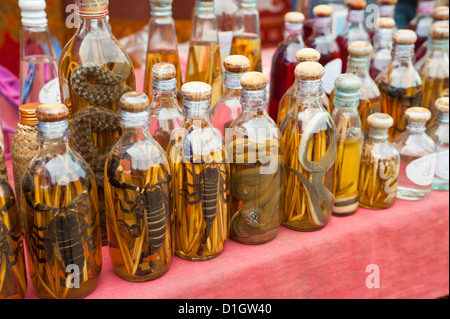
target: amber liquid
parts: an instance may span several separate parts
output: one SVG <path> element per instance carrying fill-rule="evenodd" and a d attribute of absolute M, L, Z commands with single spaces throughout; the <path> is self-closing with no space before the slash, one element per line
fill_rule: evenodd
<path fill-rule="evenodd" d="M 432 114 L 432 118 L 427 123 L 427 127 L 433 126 L 436 122 L 439 115 L 439 111 L 435 108 L 435 104 L 436 100 L 443 96 L 448 95 L 449 89 L 449 78 L 436 78 L 422 77 L 423 85 L 423 107 L 428 108 Z"/>
<path fill-rule="evenodd" d="M 360 100 L 360 104 L 358 110 L 360 116 L 362 128 L 364 132 L 366 137 L 367 137 L 370 131 L 370 127 L 368 124 L 367 119 L 370 115 L 375 113 L 380 112 L 381 108 L 380 107 L 380 98 L 376 97 L 378 98 L 364 99 L 366 100 Z"/>
<path fill-rule="evenodd" d="M 258 35 L 250 34 L 242 34 L 244 35 L 234 36 L 233 38 L 231 50 L 231 55 L 241 55 L 245 56 L 250 60 L 251 64 L 250 71 L 262 72 L 261 45 L 261 39 Z"/>
<path fill-rule="evenodd" d="M 211 105 L 215 105 L 219 99 L 223 92 L 223 75 L 221 63 L 220 47 L 218 43 L 212 42 L 190 42 L 189 55 L 185 81 L 187 82 L 197 81 L 204 82 L 212 86 Z"/>

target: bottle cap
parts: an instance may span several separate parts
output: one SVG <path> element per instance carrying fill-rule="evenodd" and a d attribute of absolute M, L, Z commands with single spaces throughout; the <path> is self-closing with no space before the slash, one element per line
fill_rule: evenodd
<path fill-rule="evenodd" d="M 268 84 L 268 79 L 263 73 L 257 72 L 249 72 L 247 73 L 241 77 L 241 85 L 244 90 L 251 91 L 255 91 L 262 90 L 266 88 Z"/>
<path fill-rule="evenodd" d="M 334 82 L 336 88 L 335 97 L 333 102 L 336 107 L 347 108 L 352 108 L 356 109 L 359 105 L 359 91 L 361 87 L 361 81 L 356 75 L 349 73 L 341 74 Z"/>
<path fill-rule="evenodd" d="M 333 14 L 333 10 L 334 11 L 332 7 L 328 5 L 318 5 L 313 8 L 313 13 L 314 17 L 329 17 Z"/>
<path fill-rule="evenodd" d="M 163 16 L 172 15 L 172 8 L 173 0 L 150 0 L 151 11 L 151 15 L 154 16 Z"/>
<path fill-rule="evenodd" d="M 365 57 L 370 56 L 373 50 L 373 49 L 372 45 L 368 42 L 364 41 L 354 41 L 349 45 L 348 49 L 349 53 L 351 56 L 360 57 Z"/>
<path fill-rule="evenodd" d="M 383 113 L 375 113 L 370 115 L 367 119 L 367 123 L 368 123 L 370 127 L 377 129 L 387 130 L 393 126 L 393 119 L 390 115 Z"/>
<path fill-rule="evenodd" d="M 325 71 L 322 65 L 316 62 L 303 62 L 299 64 L 298 64 L 295 70 L 295 74 L 297 79 L 302 81 L 306 81 L 310 80 L 311 81 L 320 80 L 324 75 Z"/>
<path fill-rule="evenodd" d="M 304 49 L 300 49 L 296 54 L 296 58 L 299 63 L 304 62 L 317 62 L 320 60 L 321 56 L 321 54 L 316 50 L 312 48 L 302 48 Z"/>
<path fill-rule="evenodd" d="M 449 39 L 449 24 L 440 22 L 442 23 L 435 23 L 431 26 L 429 30 L 429 34 L 430 38 L 435 39 Z"/>
<path fill-rule="evenodd" d="M 75 3 L 77 7 L 77 11 L 79 15 L 86 16 L 96 17 L 99 16 L 106 16 L 108 13 L 108 4 L 107 0 L 75 0 Z"/>
<path fill-rule="evenodd" d="M 304 14 L 299 12 L 290 12 L 286 14 L 285 15 L 284 17 L 285 23 L 297 24 L 301 24 L 304 22 L 305 18 Z"/>
<path fill-rule="evenodd" d="M 246 57 L 242 55 L 231 55 L 224 59 L 224 67 L 228 72 L 233 73 L 241 73 L 248 72 L 251 66 L 250 60 Z"/>
<path fill-rule="evenodd" d="M 40 104 L 36 109 L 36 116 L 39 122 L 58 122 L 62 121 L 67 120 L 69 113 L 69 111 L 67 107 L 63 104 Z"/>
<path fill-rule="evenodd" d="M 41 103 L 30 103 L 22 105 L 19 108 L 19 120 L 20 124 L 27 126 L 37 126 L 37 122 L 38 122 L 36 115 L 36 110 L 39 105 L 41 105 Z"/>
<path fill-rule="evenodd" d="M 380 17 L 377 21 L 377 28 L 382 29 L 393 29 L 396 25 L 396 23 L 394 19 L 389 17 Z"/>
<path fill-rule="evenodd" d="M 119 102 L 119 107 L 120 107 L 122 111 L 130 113 L 140 113 L 145 112 L 148 108 L 150 103 L 149 100 L 148 96 L 144 93 L 140 92 L 128 92 L 122 96 Z"/>
<path fill-rule="evenodd" d="M 174 79 L 176 76 L 176 69 L 174 65 L 170 63 L 165 62 L 161 62 L 154 65 L 152 71 L 152 75 L 153 79 L 160 81 L 168 81 Z"/>
<path fill-rule="evenodd" d="M 432 15 L 433 20 L 438 21 L 444 21 L 449 20 L 449 7 L 447 6 L 438 6 L 433 10 Z"/>
<path fill-rule="evenodd" d="M 396 44 L 411 45 L 416 43 L 417 39 L 417 35 L 414 31 L 405 29 L 401 29 L 401 30 L 396 31 L 393 36 L 393 39 Z"/>
<path fill-rule="evenodd" d="M 22 22 L 23 26 L 35 26 L 46 27 L 48 22 L 46 16 L 45 7 L 46 9 L 46 4 L 45 0 L 19 0 L 19 6 L 21 10 Z"/>
<path fill-rule="evenodd" d="M 444 113 L 449 113 L 449 97 L 442 97 L 444 98 L 439 98 L 435 103 L 435 107 L 439 112 Z"/>
<path fill-rule="evenodd" d="M 398 2 L 398 0 L 377 0 L 377 4 L 380 5 L 396 5 Z"/>
<path fill-rule="evenodd" d="M 421 107 L 412 107 L 408 109 L 407 109 L 405 113 L 406 117 L 407 120 L 411 122 L 426 122 L 430 120 L 431 118 L 431 113 L 428 109 Z"/>
<path fill-rule="evenodd" d="M 195 82 L 189 82 L 183 85 L 181 89 L 182 95 L 183 95 L 185 99 L 195 101 L 202 101 L 207 100 L 211 98 L 212 89 L 211 86 L 205 83 L 201 82 L 197 82 L 193 81 Z"/>
<path fill-rule="evenodd" d="M 347 5 L 348 9 L 351 10 L 363 10 L 366 8 L 367 4 L 368 3 L 364 0 L 348 0 Z"/>

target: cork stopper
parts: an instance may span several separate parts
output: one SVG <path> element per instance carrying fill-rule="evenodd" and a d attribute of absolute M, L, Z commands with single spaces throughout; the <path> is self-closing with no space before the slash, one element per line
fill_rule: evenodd
<path fill-rule="evenodd" d="M 431 113 L 428 109 L 421 107 L 411 107 L 405 112 L 406 118 L 408 121 L 413 122 L 426 122 L 430 120 L 431 118 Z"/>
<path fill-rule="evenodd" d="M 449 24 L 440 22 L 442 23 L 435 23 L 431 26 L 429 30 L 429 34 L 430 38 L 435 39 L 449 39 Z"/>
<path fill-rule="evenodd" d="M 301 81 L 311 81 L 320 80 L 324 75 L 325 71 L 322 65 L 316 62 L 303 62 L 299 64 L 298 64 L 295 70 L 295 74 L 297 79 Z"/>
<path fill-rule="evenodd" d="M 439 98 L 435 103 L 435 107 L 439 112 L 444 113 L 449 113 L 449 97 L 442 97 L 444 98 Z"/>
<path fill-rule="evenodd" d="M 432 17 L 434 21 L 444 21 L 449 20 L 449 7 L 447 6 L 439 6 L 435 8 L 432 13 Z"/>
<path fill-rule="evenodd" d="M 411 30 L 403 29 L 396 31 L 393 36 L 393 39 L 396 44 L 410 45 L 415 44 L 417 40 L 417 36 L 415 32 Z"/>
<path fill-rule="evenodd" d="M 320 60 L 321 56 L 321 55 L 317 50 L 310 48 L 302 48 L 304 49 L 300 49 L 296 54 L 296 58 L 299 63 L 304 62 L 317 62 Z"/>
<path fill-rule="evenodd" d="M 77 11 L 80 15 L 93 17 L 96 16 L 106 16 L 108 13 L 108 1 L 106 0 L 75 0 L 75 3 L 77 7 Z"/>
<path fill-rule="evenodd" d="M 30 103 L 22 105 L 19 108 L 19 123 L 26 126 L 33 126 L 33 127 L 37 126 L 38 121 L 36 115 L 36 110 L 39 105 L 41 105 L 41 103 Z"/>
<path fill-rule="evenodd" d="M 228 72 L 233 73 L 241 73 L 248 72 L 251 66 L 250 60 L 246 57 L 241 55 L 229 55 L 224 61 L 224 67 Z"/>
<path fill-rule="evenodd" d="M 393 119 L 390 115 L 383 113 L 375 113 L 370 115 L 367 119 L 367 121 L 370 127 L 377 129 L 387 130 L 393 126 Z"/>
<path fill-rule="evenodd" d="M 162 62 L 154 65 L 152 71 L 152 78 L 158 81 L 168 81 L 174 79 L 176 76 L 176 69 L 174 65 L 170 63 Z"/>
<path fill-rule="evenodd" d="M 358 91 L 360 90 L 361 86 L 361 81 L 356 75 L 349 73 L 344 73 L 346 74 L 341 74 L 335 81 L 334 85 L 335 83 L 336 90 L 340 93 L 344 93 L 350 95 L 354 93 L 356 93 L 359 97 Z"/>
<path fill-rule="evenodd" d="M 301 24 L 304 22 L 305 18 L 304 14 L 299 12 L 288 12 L 284 17 L 285 23 L 297 24 Z"/>
<path fill-rule="evenodd" d="M 253 91 L 262 90 L 266 88 L 268 84 L 268 79 L 263 73 L 257 72 L 249 72 L 242 76 L 241 81 L 241 85 L 243 89 L 249 91 Z"/>
<path fill-rule="evenodd" d="M 364 0 L 348 0 L 347 2 L 347 6 L 349 10 L 363 10 L 366 8 L 367 4 L 368 3 Z"/>
<path fill-rule="evenodd" d="M 205 83 L 201 82 L 197 82 L 193 81 L 195 82 L 190 82 L 183 85 L 181 89 L 182 95 L 183 95 L 185 99 L 195 101 L 204 101 L 210 99 L 212 91 L 212 90 L 211 86 Z"/>
<path fill-rule="evenodd" d="M 331 6 L 327 5 L 318 5 L 313 8 L 313 15 L 316 17 L 330 17 L 333 13 L 333 9 Z"/>
<path fill-rule="evenodd" d="M 380 17 L 377 21 L 377 28 L 384 29 L 391 29 L 395 28 L 396 24 L 395 20 L 393 18 L 387 17 Z"/>
<path fill-rule="evenodd" d="M 384 5 L 382 6 L 389 5 L 396 5 L 398 2 L 398 0 L 377 0 L 377 4 L 380 5 Z"/>
<path fill-rule="evenodd" d="M 370 56 L 373 50 L 373 49 L 372 45 L 368 42 L 364 41 L 354 41 L 349 45 L 348 50 L 350 55 L 356 57 L 365 57 Z"/>
<path fill-rule="evenodd" d="M 58 122 L 62 121 L 67 120 L 69 113 L 69 111 L 67 107 L 63 104 L 41 104 L 37 106 L 36 111 L 36 116 L 39 122 Z"/>
<path fill-rule="evenodd" d="M 130 113 L 140 113 L 145 112 L 148 108 L 149 104 L 150 104 L 148 96 L 144 93 L 140 92 L 131 92 L 124 94 L 121 98 L 119 102 L 119 107 L 120 107 L 122 111 Z"/>

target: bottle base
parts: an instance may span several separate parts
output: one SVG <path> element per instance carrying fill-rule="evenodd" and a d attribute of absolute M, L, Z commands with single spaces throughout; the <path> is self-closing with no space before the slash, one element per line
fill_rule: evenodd
<path fill-rule="evenodd" d="M 220 252 L 216 254 L 203 257 L 197 256 L 198 257 L 183 255 L 182 253 L 176 252 L 175 251 L 175 255 L 181 258 L 182 259 L 189 261 L 205 261 L 210 260 L 220 255 L 223 252 Z"/>
<path fill-rule="evenodd" d="M 418 201 L 426 199 L 430 194 L 431 193 L 431 189 L 427 190 L 421 190 L 409 188 L 402 187 L 398 187 L 397 199 L 398 198 L 403 200 L 414 201 Z"/>

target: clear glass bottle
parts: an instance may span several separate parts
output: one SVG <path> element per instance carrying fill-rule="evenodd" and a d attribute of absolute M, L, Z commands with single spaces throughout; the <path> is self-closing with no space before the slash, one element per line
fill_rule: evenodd
<path fill-rule="evenodd" d="M 349 0 L 347 3 L 348 10 L 348 14 L 346 23 L 343 29 L 339 34 L 336 39 L 340 50 L 340 55 L 342 62 L 342 74 L 347 72 L 348 57 L 349 53 L 348 51 L 348 47 L 352 42 L 357 41 L 365 41 L 370 43 L 371 41 L 370 37 L 363 25 L 364 19 L 364 12 L 367 4 L 365 0 Z"/>
<path fill-rule="evenodd" d="M 177 191 L 173 195 L 175 235 L 175 254 L 181 258 L 193 261 L 209 260 L 219 255 L 223 250 L 229 235 L 229 192 L 230 168 L 227 161 L 224 141 L 220 133 L 210 122 L 211 105 L 210 107 L 211 88 L 208 84 L 201 82 L 188 82 L 182 88 L 184 103 L 183 112 L 185 119 L 183 127 L 174 133 L 168 151 L 171 164 L 174 187 Z"/>
<path fill-rule="evenodd" d="M 298 12 L 290 12 L 285 15 L 284 40 L 278 46 L 276 51 L 273 56 L 272 61 L 270 96 L 268 113 L 275 122 L 278 115 L 280 102 L 287 90 L 292 87 L 295 81 L 295 68 L 297 64 L 296 53 L 305 46 L 303 39 L 303 23 L 305 18 L 303 14 Z"/>
<path fill-rule="evenodd" d="M 415 44 L 415 52 L 416 54 L 423 43 L 427 41 L 428 35 L 428 31 L 431 25 L 433 20 L 431 15 L 436 5 L 436 0 L 419 0 L 418 3 L 415 16 L 409 23 L 407 28 L 416 32 L 418 40 Z"/>
<path fill-rule="evenodd" d="M 82 298 L 88 295 L 96 288 L 102 265 L 102 250 L 99 209 L 97 191 L 94 176 L 88 165 L 81 156 L 72 150 L 69 144 L 69 135 L 68 109 L 62 104 L 44 104 L 37 107 L 36 114 L 38 121 L 38 140 L 40 144 L 39 154 L 31 162 L 22 179 L 22 207 L 24 215 L 25 235 L 27 245 L 29 274 L 36 292 L 42 299 L 67 299 Z"/>
<path fill-rule="evenodd" d="M 382 71 L 377 78 L 376 81 L 381 94 L 381 111 L 393 117 L 394 123 L 389 132 L 389 138 L 391 142 L 400 134 L 406 129 L 405 111 L 409 108 L 415 106 L 420 105 L 422 101 L 422 81 L 417 71 L 414 67 L 412 61 L 414 53 L 414 44 L 418 38 L 412 30 L 398 30 L 393 37 L 394 45 L 391 64 Z"/>
<path fill-rule="evenodd" d="M 131 92 L 124 95 L 119 102 L 122 110 L 122 135 L 118 142 L 113 148 L 107 159 L 105 169 L 105 196 L 107 200 L 107 209 L 110 255 L 116 274 L 123 279 L 135 282 L 142 282 L 156 279 L 164 275 L 170 268 L 172 257 L 170 225 L 171 209 L 170 201 L 172 185 L 169 160 L 164 150 L 151 136 L 149 130 L 150 125 L 148 108 L 149 100 L 145 93 Z"/>
<path fill-rule="evenodd" d="M 178 51 L 178 44 L 175 27 L 175 23 L 172 14 L 172 6 L 173 0 L 150 0 L 151 10 L 151 18 L 149 24 L 149 34 L 146 64 L 144 88 L 144 92 L 150 99 L 152 102 L 152 87 L 153 89 L 152 72 L 153 66 L 158 63 L 165 62 L 173 64 L 175 66 L 176 72 L 177 88 L 180 89 L 182 84 L 182 77 Z"/>
<path fill-rule="evenodd" d="M 444 191 L 449 191 L 449 97 L 445 98 L 441 98 L 436 101 L 435 108 L 438 110 L 439 114 L 437 121 L 434 125 L 427 130 L 427 134 L 432 138 L 436 145 L 437 149 L 437 160 L 436 171 L 432 187 L 433 190 Z"/>
<path fill-rule="evenodd" d="M 215 12 L 217 20 L 219 33 L 219 42 L 221 53 L 221 60 L 224 61 L 230 54 L 233 36 L 233 27 L 234 15 L 238 9 L 237 0 L 221 0 L 215 2 Z"/>
<path fill-rule="evenodd" d="M 374 32 L 373 43 L 373 51 L 371 55 L 370 68 L 370 75 L 375 81 L 380 72 L 390 65 L 392 58 L 393 40 L 392 40 L 395 30 L 395 20 L 391 18 L 381 18 L 377 21 L 377 25 Z"/>
<path fill-rule="evenodd" d="M 368 123 L 370 127 L 369 137 L 363 144 L 359 184 L 359 205 L 364 208 L 377 210 L 389 208 L 395 203 L 397 196 L 398 183 L 400 168 L 400 155 L 394 145 L 388 141 L 389 134 L 388 133 L 389 129 L 393 124 L 393 120 L 391 116 L 383 113 L 374 113 L 368 117 Z"/>
<path fill-rule="evenodd" d="M 421 200 L 427 198 L 431 192 L 436 168 L 437 152 L 435 143 L 426 133 L 426 123 L 431 117 L 431 113 L 428 109 L 420 107 L 413 107 L 406 110 L 407 128 L 405 132 L 395 138 L 394 144 L 401 156 L 401 160 L 398 191 L 397 197 L 406 200 Z"/>
<path fill-rule="evenodd" d="M 212 94 L 211 99 L 212 105 L 215 105 L 223 92 L 223 77 L 221 57 L 218 36 L 217 20 L 214 11 L 214 0 L 197 0 L 195 4 L 194 12 L 192 20 L 192 27 L 187 67 L 185 82 L 203 82 L 209 84 L 212 88 Z"/>
<path fill-rule="evenodd" d="M 170 137 L 173 131 L 181 127 L 183 123 L 183 119 L 180 107 L 177 100 L 177 88 L 176 69 L 174 65 L 166 62 L 162 62 L 154 65 L 152 69 L 152 90 L 153 98 L 150 107 L 150 112 L 149 114 L 151 122 L 150 129 L 151 135 L 166 151 L 170 142 Z"/>
<path fill-rule="evenodd" d="M 22 27 L 20 33 L 20 105 L 36 102 L 49 103 L 60 103 L 58 72 L 58 61 L 55 51 L 50 32 L 48 28 L 46 14 L 45 10 L 46 4 L 44 0 L 20 0 L 19 5 L 22 16 Z"/>
<path fill-rule="evenodd" d="M 372 26 L 367 26 L 367 31 L 371 39 L 373 40 L 376 30 L 379 26 L 378 25 L 378 20 L 386 18 L 390 19 L 394 19 L 396 11 L 396 6 L 398 2 L 398 0 L 377 0 L 378 10 L 379 15 L 377 20 L 375 21 L 367 21 L 370 23 L 374 22 L 376 24 Z M 394 33 L 397 29 L 397 27 L 395 21 L 394 22 L 394 27 L 393 25 Z M 375 43 L 373 43 L 374 45 L 375 47 Z"/>
<path fill-rule="evenodd" d="M 336 89 L 333 103 L 335 106 L 332 117 L 336 127 L 336 146 L 337 150 L 334 168 L 334 176 L 333 191 L 334 197 L 333 216 L 346 216 L 354 214 L 357 210 L 359 206 L 359 179 L 362 147 L 364 140 L 364 133 L 358 111 L 360 103 L 359 91 L 361 88 L 361 80 L 355 75 L 348 73 L 340 75 L 335 82 Z"/>
<path fill-rule="evenodd" d="M 282 152 L 284 156 L 284 208 L 282 214 L 282 222 L 286 227 L 299 231 L 312 231 L 320 229 L 326 226 L 331 216 L 333 205 L 333 195 L 331 191 L 333 187 L 334 164 L 336 156 L 336 140 L 335 126 L 330 115 L 325 109 L 321 102 L 322 88 L 321 79 L 325 73 L 324 68 L 317 62 L 303 62 L 296 67 L 296 75 L 298 83 L 297 99 L 281 124 L 282 140 Z"/>
<path fill-rule="evenodd" d="M 103 244 L 107 245 L 106 221 L 104 191 L 104 172 L 105 160 L 111 149 L 121 136 L 120 117 L 118 101 L 124 93 L 136 90 L 135 74 L 130 57 L 112 34 L 106 19 L 108 8 L 106 0 L 76 0 L 77 12 L 80 19 L 80 25 L 72 38 L 63 50 L 60 57 L 59 72 L 62 100 L 69 110 L 71 123 L 71 141 L 74 151 L 80 154 L 95 173 L 99 199 Z"/>
<path fill-rule="evenodd" d="M 211 124 L 220 131 L 223 137 L 225 137 L 225 132 L 230 126 L 233 121 L 237 118 L 241 111 L 241 90 L 242 88 L 240 82 L 242 76 L 247 73 L 250 67 L 250 61 L 245 56 L 239 55 L 231 55 L 224 60 L 225 76 L 225 88 L 223 96 L 219 100 L 213 108 L 211 115 Z"/>
<path fill-rule="evenodd" d="M 231 125 L 227 131 L 225 141 L 231 164 L 231 206 L 230 238 L 238 242 L 246 244 L 264 244 L 274 239 L 277 235 L 280 224 L 280 214 L 282 210 L 283 178 L 283 163 L 280 140 L 281 134 L 277 125 L 266 112 L 268 79 L 264 74 L 257 72 L 250 72 L 241 77 L 242 88 L 242 111 L 239 116 Z"/>
<path fill-rule="evenodd" d="M 338 45 L 332 35 L 331 29 L 333 9 L 330 5 L 318 5 L 313 8 L 314 20 L 314 28 L 312 33 L 305 42 L 308 47 L 316 49 L 321 55 L 319 62 L 325 68 L 325 74 L 322 80 L 323 90 L 329 95 L 334 87 L 334 82 L 341 73 L 342 71 L 342 60 L 340 57 L 340 50 Z"/>
<path fill-rule="evenodd" d="M 423 95 L 422 106 L 428 108 L 432 114 L 431 120 L 427 123 L 427 127 L 433 126 L 436 122 L 439 115 L 438 110 L 434 108 L 435 101 L 446 93 L 447 97 L 449 93 L 449 77 L 450 73 L 449 68 L 449 57 L 448 53 L 449 43 L 449 24 L 433 24 L 430 29 L 430 36 L 428 44 L 428 49 L 425 56 L 415 64 L 415 68 L 419 73 L 422 79 L 423 85 Z"/>
<path fill-rule="evenodd" d="M 262 55 L 259 15 L 259 11 L 257 9 L 257 0 L 239 0 L 239 10 L 234 14 L 233 33 L 233 37 L 230 55 L 241 55 L 245 56 L 250 60 L 251 64 L 249 71 L 253 71 L 262 72 L 262 60 L 261 53 Z"/>

